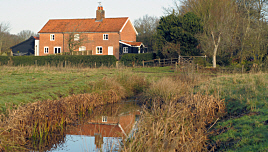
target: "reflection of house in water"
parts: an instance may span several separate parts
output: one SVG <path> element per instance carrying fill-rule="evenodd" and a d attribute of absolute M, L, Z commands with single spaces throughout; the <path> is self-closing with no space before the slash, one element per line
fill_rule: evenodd
<path fill-rule="evenodd" d="M 77 135 L 94 136 L 95 138 L 95 142 L 96 148 L 101 148 L 102 144 L 104 144 L 103 139 L 104 137 L 109 138 L 112 140 L 126 137 L 131 131 L 135 125 L 140 114 L 139 110 L 134 112 L 130 112 L 118 115 L 112 116 L 97 116 L 88 121 L 88 124 L 84 124 L 71 131 L 70 130 L 67 134 L 73 135 Z"/>

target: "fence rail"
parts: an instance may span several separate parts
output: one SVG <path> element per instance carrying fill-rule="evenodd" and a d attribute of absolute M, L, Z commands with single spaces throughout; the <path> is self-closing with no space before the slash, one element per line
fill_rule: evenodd
<path fill-rule="evenodd" d="M 158 66 L 167 66 L 175 64 L 177 65 L 177 64 L 181 65 L 189 63 L 192 63 L 193 59 L 196 58 L 205 58 L 206 60 L 207 56 L 206 55 L 204 56 L 179 56 L 178 58 L 162 59 L 157 59 L 146 61 L 142 61 L 142 65 L 143 67 L 146 66 L 153 66 L 151 65 Z"/>

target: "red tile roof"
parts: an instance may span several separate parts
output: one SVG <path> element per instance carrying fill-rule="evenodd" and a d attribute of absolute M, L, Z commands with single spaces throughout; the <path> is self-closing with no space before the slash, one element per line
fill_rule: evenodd
<path fill-rule="evenodd" d="M 45 25 L 38 33 L 52 33 L 71 32 L 118 32 L 122 29 L 129 19 L 128 17 L 123 17 L 125 18 L 105 18 L 101 21 L 96 21 L 96 19 L 95 18 L 87 19 L 52 19 L 48 21 Z"/>
<path fill-rule="evenodd" d="M 33 36 L 35 40 L 39 40 L 39 37 L 35 37 Z"/>
<path fill-rule="evenodd" d="M 133 42 L 125 41 L 121 41 L 121 42 L 131 46 L 140 46 L 144 43 L 140 42 Z"/>

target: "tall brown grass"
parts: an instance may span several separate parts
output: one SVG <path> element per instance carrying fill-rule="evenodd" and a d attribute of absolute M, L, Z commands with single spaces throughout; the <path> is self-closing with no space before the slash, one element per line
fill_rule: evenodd
<path fill-rule="evenodd" d="M 69 124 L 75 123 L 82 117 L 89 116 L 94 108 L 102 105 L 114 103 L 142 91 L 143 90 L 136 91 L 138 86 L 146 85 L 145 79 L 134 75 L 130 75 L 126 76 L 122 82 L 122 76 L 114 77 L 105 77 L 99 81 L 90 83 L 89 86 L 94 91 L 90 94 L 73 95 L 59 100 L 54 100 L 40 101 L 36 102 L 9 108 L 6 115 L 2 115 L 0 125 L 0 145 L 2 145 L 6 151 L 29 151 L 24 147 L 35 147 L 35 150 L 41 151 L 46 147 L 50 147 L 57 142 L 61 141 L 64 136 L 65 127 Z M 56 142 L 46 142 L 49 140 L 53 140 Z M 31 140 L 36 142 L 28 142 Z"/>
<path fill-rule="evenodd" d="M 188 83 L 179 79 L 163 78 L 158 81 L 151 84 L 151 85 L 144 95 L 143 101 L 148 104 L 143 108 L 141 118 L 138 124 L 138 131 L 129 140 L 125 141 L 123 149 L 125 151 L 206 151 L 209 126 L 218 118 L 222 116 L 225 111 L 225 106 L 223 100 L 219 100 L 219 98 L 208 95 L 203 95 L 199 93 L 193 94 L 191 91 L 190 94 L 187 90 Z"/>

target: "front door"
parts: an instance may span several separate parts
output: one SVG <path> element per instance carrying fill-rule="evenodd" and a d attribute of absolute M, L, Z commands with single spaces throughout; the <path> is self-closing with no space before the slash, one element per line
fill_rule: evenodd
<path fill-rule="evenodd" d="M 108 55 L 113 55 L 113 46 L 109 46 L 108 49 Z"/>

